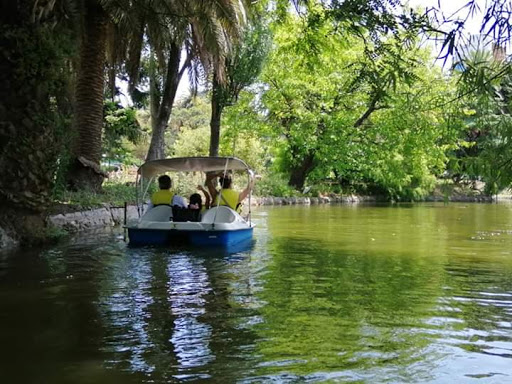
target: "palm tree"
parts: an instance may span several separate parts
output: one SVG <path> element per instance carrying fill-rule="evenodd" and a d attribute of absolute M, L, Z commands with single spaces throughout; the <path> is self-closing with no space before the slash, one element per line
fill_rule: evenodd
<path fill-rule="evenodd" d="M 75 124 L 77 135 L 73 151 L 73 160 L 68 178 L 70 186 L 75 189 L 100 190 L 104 175 L 99 166 L 101 158 L 101 144 L 106 55 L 110 26 L 114 23 L 119 26 L 129 24 L 132 28 L 131 38 L 127 38 L 129 50 L 128 71 L 133 75 L 140 59 L 143 37 L 147 36 L 152 51 L 158 59 L 158 65 L 163 82 L 160 98 L 152 98 L 153 111 L 152 116 L 153 134 L 147 159 L 164 157 L 164 136 L 179 82 L 184 72 L 195 58 L 205 57 L 202 53 L 205 49 L 215 49 L 223 55 L 226 50 L 225 43 L 226 37 L 235 35 L 243 13 L 237 1 L 225 0 L 208 3 L 203 1 L 169 0 L 154 1 L 140 0 L 135 1 L 83 0 L 84 17 L 75 97 L 76 101 Z M 114 62 L 113 58 L 117 56 L 111 49 L 109 77 L 111 89 L 115 88 Z M 180 69 L 181 53 L 183 46 L 187 51 L 187 56 Z M 156 91 L 152 91 L 152 95 L 156 96 Z"/>
<path fill-rule="evenodd" d="M 73 189 L 99 191 L 105 175 L 100 168 L 102 145 L 103 113 L 105 93 L 105 69 L 108 68 L 108 81 L 110 97 L 114 98 L 116 72 L 124 61 L 133 62 L 139 59 L 142 48 L 142 42 L 146 20 L 152 20 L 158 12 L 152 7 L 153 3 L 146 0 L 77 0 L 82 11 L 81 24 L 80 52 L 76 78 L 74 127 L 76 135 L 72 149 L 72 160 L 68 174 L 68 185 Z M 160 22 L 158 18 L 152 21 L 156 24 Z"/>
<path fill-rule="evenodd" d="M 128 74 L 137 71 L 130 64 L 139 62 L 146 25 L 160 26 L 164 17 L 172 11 L 168 8 L 172 2 L 168 0 L 155 1 L 141 0 L 81 0 L 80 5 L 82 10 L 80 50 L 75 93 L 75 108 L 74 125 L 76 136 L 72 150 L 72 160 L 68 174 L 68 185 L 73 189 L 99 191 L 105 175 L 100 168 L 102 148 L 103 110 L 105 91 L 105 69 L 108 68 L 109 92 L 112 99 L 115 94 L 115 79 L 118 68 L 126 61 Z"/>
<path fill-rule="evenodd" d="M 188 68 L 192 81 L 197 81 L 198 77 L 214 69 L 216 78 L 224 79 L 224 62 L 231 46 L 231 42 L 237 38 L 241 27 L 245 19 L 245 9 L 240 2 L 232 0 L 223 0 L 206 4 L 204 1 L 186 1 L 180 9 L 180 13 L 188 16 L 182 20 L 180 29 L 173 24 L 169 31 L 170 40 L 166 52 L 162 52 L 161 48 L 152 43 L 153 55 L 158 56 L 167 56 L 166 67 L 160 66 L 160 70 L 152 72 L 150 85 L 152 126 L 153 130 L 147 160 L 151 160 L 165 157 L 165 135 L 179 83 L 184 73 Z M 157 91 L 157 71 L 163 80 L 160 92 Z M 155 36 L 149 33 L 150 44 Z M 185 52 L 185 58 L 181 64 L 182 52 Z M 163 61 L 158 59 L 158 63 Z"/>
<path fill-rule="evenodd" d="M 70 170 L 69 184 L 74 189 L 100 190 L 104 175 L 99 166 L 101 155 L 101 139 L 103 123 L 104 75 L 107 35 L 110 19 L 102 4 L 97 0 L 84 0 L 83 31 L 80 46 L 80 51 L 75 94 L 75 110 L 74 123 L 77 135 L 73 150 L 74 159 Z"/>

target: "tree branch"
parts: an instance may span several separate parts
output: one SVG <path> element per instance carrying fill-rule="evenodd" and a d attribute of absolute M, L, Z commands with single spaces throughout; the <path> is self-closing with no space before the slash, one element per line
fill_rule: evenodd
<path fill-rule="evenodd" d="M 381 96 L 381 92 L 377 92 L 372 99 L 367 109 L 359 118 L 354 124 L 354 128 L 360 127 L 370 116 L 371 114 L 377 110 L 382 109 L 388 108 L 389 106 L 384 105 L 380 106 L 377 106 L 377 104 L 380 100 Z"/>

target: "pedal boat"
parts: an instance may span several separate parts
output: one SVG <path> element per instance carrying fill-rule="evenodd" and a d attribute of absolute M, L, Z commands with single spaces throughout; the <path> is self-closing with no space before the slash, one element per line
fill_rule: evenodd
<path fill-rule="evenodd" d="M 249 194 L 249 215 L 245 218 L 228 206 L 215 206 L 206 211 L 198 218 L 197 212 L 183 208 L 179 209 L 168 205 L 158 205 L 144 212 L 144 202 L 147 196 L 148 188 L 156 177 L 167 172 L 210 172 L 245 171 L 250 179 L 253 174 L 245 162 L 237 158 L 231 157 L 187 157 L 162 159 L 146 162 L 138 169 L 136 186 L 137 190 L 137 205 L 138 219 L 126 225 L 130 245 L 152 245 L 189 244 L 200 246 L 230 246 L 252 240 L 254 226 L 251 220 L 250 204 L 251 194 Z"/>

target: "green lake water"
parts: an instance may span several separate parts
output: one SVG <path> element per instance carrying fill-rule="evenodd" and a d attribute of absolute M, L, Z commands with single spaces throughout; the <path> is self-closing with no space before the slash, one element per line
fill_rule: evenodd
<path fill-rule="evenodd" d="M 237 253 L 189 248 L 128 248 L 119 229 L 83 233 L 59 245 L 43 249 L 0 254 L 0 383 L 169 383 L 177 382 L 262 383 L 330 382 L 395 383 L 413 382 L 452 383 L 512 383 L 512 204 L 420 204 L 385 206 L 295 206 L 260 208 L 252 214 L 256 224 L 254 245 Z"/>

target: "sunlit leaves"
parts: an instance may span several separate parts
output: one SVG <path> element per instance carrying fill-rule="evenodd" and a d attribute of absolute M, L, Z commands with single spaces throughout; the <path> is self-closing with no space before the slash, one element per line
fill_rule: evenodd
<path fill-rule="evenodd" d="M 105 101 L 104 108 L 104 121 L 103 126 L 104 130 L 103 141 L 103 151 L 109 159 L 113 159 L 123 161 L 127 151 L 123 144 L 123 140 L 127 140 L 133 144 L 137 144 L 141 137 L 141 128 L 136 118 L 136 111 L 131 108 L 124 108 L 113 102 Z"/>
<path fill-rule="evenodd" d="M 429 53 L 410 46 L 405 49 L 398 41 L 389 40 L 378 45 L 367 45 L 353 36 L 336 34 L 328 23 L 315 27 L 321 42 L 314 53 L 304 41 L 302 21 L 289 18 L 275 30 L 274 49 L 262 76 L 265 86 L 255 97 L 253 120 L 260 122 L 253 127 L 268 139 L 270 150 L 276 157 L 273 162 L 279 172 L 289 172 L 291 185 L 301 188 L 300 173 L 309 185 L 329 180 L 343 184 L 347 182 L 378 185 L 394 197 L 405 196 L 419 198 L 434 186 L 435 175 L 442 173 L 447 160 L 446 151 L 455 146 L 460 126 L 457 120 L 452 118 L 453 108 L 446 105 L 455 93 L 454 87 L 436 70 L 428 67 Z"/>

